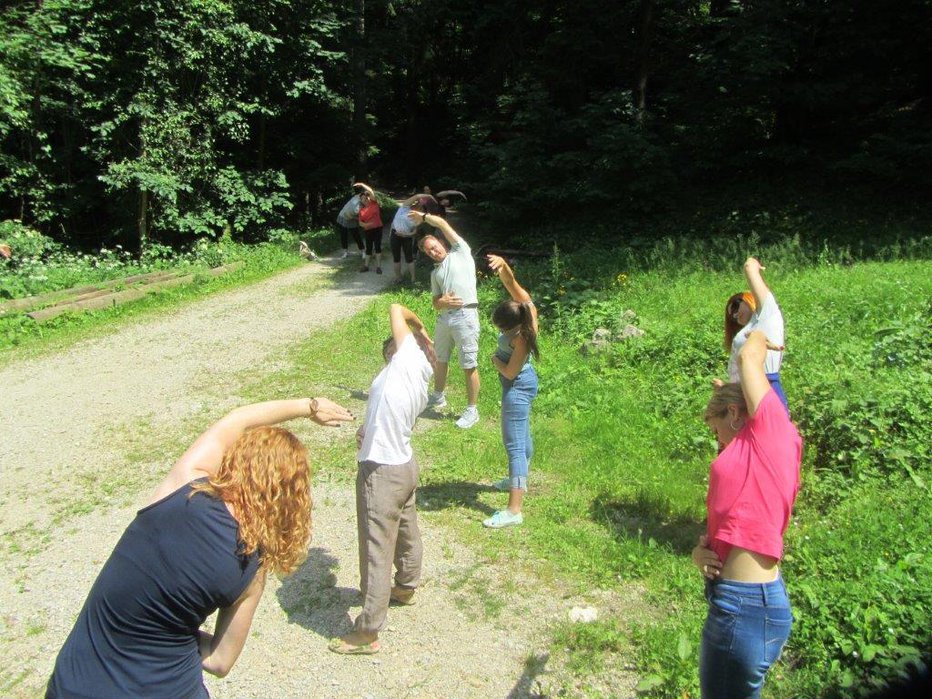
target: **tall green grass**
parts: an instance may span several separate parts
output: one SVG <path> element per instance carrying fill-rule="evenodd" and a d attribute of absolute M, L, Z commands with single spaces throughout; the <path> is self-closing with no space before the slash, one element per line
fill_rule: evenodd
<path fill-rule="evenodd" d="M 488 487 L 508 469 L 499 434 L 499 386 L 488 358 L 494 351 L 495 333 L 487 317 L 503 293 L 494 279 L 479 288 L 482 313 L 480 425 L 463 433 L 451 421 L 464 404 L 461 372 L 451 367 L 450 414 L 415 436 L 415 450 L 424 465 L 418 506 L 427 518 L 452 529 L 505 577 L 515 564 L 532 569 L 540 581 L 562 589 L 622 591 L 632 584 L 646 591 L 641 617 L 601 625 L 596 634 L 562 626 L 554 631 L 586 687 L 585 673 L 603 666 L 599 659 L 632 647 L 644 694 L 663 697 L 697 696 L 698 639 L 705 612 L 701 579 L 688 556 L 703 525 L 708 466 L 715 454 L 715 442 L 701 418 L 712 378 L 724 376 L 726 360 L 721 329 L 725 298 L 745 286 L 740 268 L 747 254 L 758 254 L 787 321 L 787 351 L 782 378 L 806 444 L 802 489 L 790 530 L 783 570 L 798 619 L 783 659 L 769 676 L 766 697 L 855 697 L 911 669 L 930 643 L 928 610 L 932 608 L 932 564 L 927 549 L 932 537 L 932 476 L 928 456 L 932 394 L 929 327 L 932 267 L 913 246 L 912 260 L 858 261 L 844 250 L 808 249 L 792 236 L 764 246 L 756 237 L 693 244 L 672 240 L 637 249 L 587 250 L 517 267 L 517 274 L 541 302 L 541 393 L 532 413 L 536 445 L 523 528 L 493 532 L 480 527 L 483 517 L 504 505 L 504 496 Z M 361 392 L 381 365 L 379 345 L 387 330 L 386 310 L 392 300 L 407 304 L 433 325 L 427 293 L 391 292 L 359 316 L 295 349 L 295 369 L 255 384 L 256 397 L 303 388 L 348 400 L 361 412 Z M 629 308 L 645 336 L 613 344 L 604 352 L 582 356 L 578 349 L 597 326 L 617 329 Z M 318 454 L 320 478 L 349 478 L 355 467 L 350 439 Z"/>

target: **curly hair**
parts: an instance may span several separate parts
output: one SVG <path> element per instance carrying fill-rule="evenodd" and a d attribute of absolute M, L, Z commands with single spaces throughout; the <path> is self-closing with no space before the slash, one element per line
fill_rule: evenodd
<path fill-rule="evenodd" d="M 733 318 L 733 314 L 729 312 L 732 305 L 735 301 L 743 301 L 748 304 L 752 312 L 756 311 L 756 301 L 754 296 L 748 292 L 740 292 L 731 296 L 726 303 L 725 309 L 724 328 L 724 343 L 726 351 L 730 351 L 734 337 L 744 326 L 739 325 L 737 321 Z"/>
<path fill-rule="evenodd" d="M 290 431 L 277 427 L 264 426 L 247 429 L 224 455 L 217 473 L 206 481 L 193 486 L 192 493 L 203 492 L 232 505 L 235 518 L 238 523 L 242 554 L 249 555 L 258 550 L 261 568 L 283 574 L 292 573 L 306 556 L 311 532 L 311 509 L 310 470 L 305 447 Z"/>

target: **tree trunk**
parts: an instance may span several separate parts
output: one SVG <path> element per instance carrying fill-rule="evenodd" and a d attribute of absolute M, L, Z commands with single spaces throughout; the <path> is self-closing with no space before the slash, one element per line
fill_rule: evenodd
<path fill-rule="evenodd" d="M 139 193 L 137 221 L 138 241 L 139 253 L 141 254 L 146 248 L 149 236 L 148 219 L 147 215 L 149 202 L 149 193 L 146 189 L 141 187 Z M 146 155 L 145 130 L 145 117 L 140 124 L 140 154 L 139 159 L 143 160 Z"/>
<path fill-rule="evenodd" d="M 632 95 L 638 124 L 642 124 L 646 113 L 646 96 L 649 73 L 649 53 L 652 36 L 653 21 L 655 12 L 653 0 L 642 0 L 639 10 L 635 64 L 634 86 Z"/>
<path fill-rule="evenodd" d="M 357 148 L 356 179 L 364 182 L 368 177 L 367 153 L 368 145 L 366 134 L 366 111 L 367 89 L 365 43 L 365 0 L 353 0 L 356 13 L 355 34 L 355 42 L 353 54 L 353 92 L 354 96 L 353 119 L 353 135 L 356 141 Z"/>

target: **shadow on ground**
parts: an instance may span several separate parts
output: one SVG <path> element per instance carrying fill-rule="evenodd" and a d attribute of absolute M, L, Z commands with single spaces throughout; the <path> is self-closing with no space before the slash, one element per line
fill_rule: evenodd
<path fill-rule="evenodd" d="M 290 623 L 295 623 L 327 639 L 346 633 L 351 625 L 349 608 L 359 603 L 359 593 L 355 588 L 337 587 L 335 571 L 339 564 L 338 560 L 325 549 L 318 547 L 311 549 L 306 560 L 295 573 L 285 578 L 276 595 Z"/>
<path fill-rule="evenodd" d="M 544 693 L 540 682 L 535 683 L 535 679 L 544 672 L 549 658 L 549 652 L 531 654 L 525 662 L 523 673 L 505 699 L 547 699 L 548 695 Z"/>
<path fill-rule="evenodd" d="M 590 513 L 593 520 L 609 529 L 616 539 L 627 541 L 631 540 L 649 542 L 652 538 L 657 544 L 669 546 L 674 553 L 689 555 L 696 544 L 698 537 L 705 532 L 704 527 L 693 519 L 684 515 L 671 512 L 669 504 L 661 500 L 640 496 L 635 501 L 623 501 L 601 494 L 592 502 Z"/>
<path fill-rule="evenodd" d="M 498 493 L 506 497 L 492 486 L 463 481 L 438 483 L 419 486 L 417 493 L 417 506 L 419 510 L 430 511 L 437 511 L 453 507 L 463 507 L 473 509 L 484 514 L 490 515 L 497 511 L 492 507 L 480 501 L 478 496 L 482 493 Z"/>

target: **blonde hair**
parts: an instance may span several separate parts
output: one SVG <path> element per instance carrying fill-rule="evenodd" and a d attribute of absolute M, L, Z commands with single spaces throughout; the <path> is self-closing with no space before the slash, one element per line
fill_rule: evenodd
<path fill-rule="evenodd" d="M 263 426 L 246 430 L 224 455 L 217 473 L 206 482 L 195 484 L 191 493 L 204 492 L 232 505 L 239 526 L 240 552 L 246 556 L 258 551 L 261 568 L 283 574 L 293 572 L 306 556 L 311 530 L 310 470 L 304 445 L 290 432 L 282 428 Z"/>
<path fill-rule="evenodd" d="M 727 383 L 713 389 L 713 393 L 705 410 L 704 419 L 707 421 L 711 419 L 724 417 L 727 414 L 729 405 L 736 405 L 742 415 L 747 413 L 747 406 L 745 396 L 739 383 Z"/>

